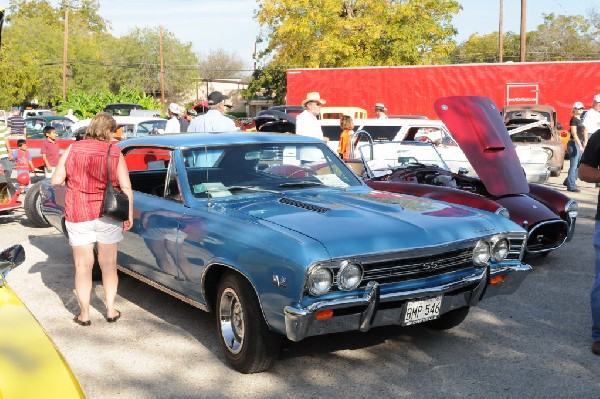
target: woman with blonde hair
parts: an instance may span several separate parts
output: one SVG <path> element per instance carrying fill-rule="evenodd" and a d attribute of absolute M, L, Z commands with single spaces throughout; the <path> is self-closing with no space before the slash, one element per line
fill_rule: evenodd
<path fill-rule="evenodd" d="M 83 140 L 74 142 L 62 155 L 51 179 L 53 185 L 67 185 L 64 211 L 69 242 L 72 248 L 75 270 L 75 291 L 81 312 L 72 320 L 83 327 L 91 324 L 89 309 L 92 284 L 92 269 L 94 262 L 94 247 L 97 243 L 98 259 L 102 273 L 102 281 L 106 298 L 106 311 L 105 318 L 107 322 L 116 322 L 122 314 L 114 307 L 118 283 L 116 264 L 118 244 L 123 239 L 123 231 L 131 228 L 133 196 L 127 166 L 118 146 L 110 145 L 117 127 L 115 119 L 107 113 L 101 111 L 92 119 Z M 129 198 L 129 219 L 123 222 L 100 214 L 107 181 L 107 156 L 110 156 L 111 182 L 115 188 L 122 190 Z"/>
<path fill-rule="evenodd" d="M 350 155 L 350 137 L 352 132 L 354 128 L 354 125 L 352 117 L 348 115 L 344 115 L 340 120 L 340 126 L 342 130 L 339 141 L 338 150 L 338 155 L 343 159 L 348 159 Z"/>

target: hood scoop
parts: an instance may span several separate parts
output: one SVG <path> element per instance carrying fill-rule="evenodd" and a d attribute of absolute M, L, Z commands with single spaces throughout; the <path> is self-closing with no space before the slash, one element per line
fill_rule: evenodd
<path fill-rule="evenodd" d="M 328 213 L 332 209 L 328 208 L 322 207 L 316 205 L 303 202 L 283 197 L 285 198 L 278 199 L 280 203 L 315 212 L 322 214 Z"/>

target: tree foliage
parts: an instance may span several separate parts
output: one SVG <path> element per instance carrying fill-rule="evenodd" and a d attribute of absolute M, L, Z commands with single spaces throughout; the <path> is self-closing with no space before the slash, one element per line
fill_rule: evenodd
<path fill-rule="evenodd" d="M 68 9 L 68 42 L 67 91 L 69 95 L 75 95 L 77 101 L 81 100 L 83 92 L 88 98 L 104 101 L 104 96 L 94 96 L 95 93 L 121 93 L 140 92 L 146 95 L 160 95 L 161 88 L 159 42 L 159 28 L 136 29 L 118 39 L 107 32 L 108 23 L 98 15 L 99 0 L 63 0 L 59 7 L 54 8 L 48 0 L 11 0 L 6 14 L 2 45 L 0 49 L 0 83 L 4 89 L 0 93 L 0 108 L 28 104 L 35 99 L 41 105 L 62 109 L 63 71 L 63 46 L 65 30 L 65 17 Z M 190 43 L 181 43 L 170 31 L 165 31 L 163 37 L 165 81 L 165 95 L 172 101 L 179 101 L 190 86 L 190 82 L 197 76 L 198 56 L 192 51 Z M 74 110 L 80 107 L 68 106 Z"/>
<path fill-rule="evenodd" d="M 596 10 L 591 10 L 589 19 L 579 15 L 570 16 L 550 14 L 544 15 L 544 22 L 534 30 L 527 33 L 526 44 L 526 61 L 549 61 L 594 60 L 600 59 L 600 42 L 597 38 L 600 31 L 600 15 Z M 498 62 L 498 31 L 485 35 L 471 35 L 468 40 L 457 46 L 450 59 L 454 63 Z M 520 61 L 520 35 L 508 31 L 504 36 L 503 61 Z"/>
<path fill-rule="evenodd" d="M 264 94 L 279 101 L 285 97 L 285 74 L 280 73 L 288 68 L 309 68 L 402 65 L 419 65 L 445 62 L 456 44 L 451 38 L 457 33 L 451 22 L 452 16 L 462 9 L 458 1 L 448 0 L 324 0 L 317 2 L 306 0 L 259 0 L 255 18 L 263 30 L 258 41 L 266 46 L 256 57 L 261 66 L 245 96 Z"/>
<path fill-rule="evenodd" d="M 255 18 L 264 30 L 261 39 L 267 46 L 258 58 L 271 58 L 280 65 L 288 67 L 334 67 L 430 64 L 444 59 L 454 47 L 452 36 L 457 32 L 451 23 L 452 16 L 461 9 L 458 1 L 440 0 L 405 0 L 401 1 L 387 0 L 323 0 L 316 2 L 309 0 L 260 0 Z"/>
<path fill-rule="evenodd" d="M 240 78 L 246 77 L 245 71 L 248 67 L 242 59 L 234 53 L 220 49 L 210 51 L 205 55 L 201 53 L 198 70 L 198 74 L 205 79 L 217 79 Z"/>

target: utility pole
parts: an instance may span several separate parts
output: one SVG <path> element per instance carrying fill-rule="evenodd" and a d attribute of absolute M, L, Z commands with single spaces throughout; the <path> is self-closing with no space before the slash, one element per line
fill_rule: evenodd
<path fill-rule="evenodd" d="M 521 0 L 521 15 L 520 38 L 520 62 L 526 62 L 526 6 L 527 0 Z"/>
<path fill-rule="evenodd" d="M 160 65 L 161 87 L 161 101 L 164 107 L 165 104 L 164 87 L 164 65 L 163 44 L 163 28 L 161 25 L 160 27 L 159 42 L 160 61 Z"/>
<path fill-rule="evenodd" d="M 65 0 L 63 4 L 65 11 L 64 37 L 63 44 L 63 67 L 62 71 L 63 77 L 63 82 L 62 99 L 66 101 L 67 93 L 67 71 L 68 49 L 68 21 L 70 5 L 69 1 Z"/>
<path fill-rule="evenodd" d="M 503 9 L 503 5 L 504 1 L 500 0 L 499 21 L 499 35 L 498 39 L 499 53 L 498 55 L 499 63 L 503 63 Z"/>

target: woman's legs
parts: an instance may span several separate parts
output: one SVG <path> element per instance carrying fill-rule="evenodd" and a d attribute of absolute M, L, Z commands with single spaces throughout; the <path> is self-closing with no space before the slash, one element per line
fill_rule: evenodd
<path fill-rule="evenodd" d="M 567 145 L 567 148 L 570 159 L 570 164 L 568 174 L 565 180 L 564 185 L 566 185 L 569 190 L 574 190 L 577 188 L 576 183 L 578 171 L 578 167 L 580 155 L 580 152 L 574 140 L 570 140 Z"/>
<path fill-rule="evenodd" d="M 118 243 L 110 244 L 104 244 L 98 243 L 98 259 L 102 273 L 102 280 L 106 298 L 106 304 L 107 310 L 106 317 L 111 318 L 115 317 L 119 314 L 114 307 L 118 285 L 118 277 L 116 265 Z"/>
<path fill-rule="evenodd" d="M 91 273 L 94 262 L 94 256 L 93 252 L 94 244 L 86 244 L 72 247 L 75 267 L 75 287 L 77 299 L 80 307 L 79 321 L 87 321 L 90 319 L 89 310 L 92 282 Z"/>

